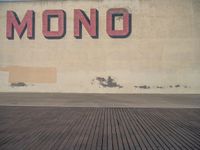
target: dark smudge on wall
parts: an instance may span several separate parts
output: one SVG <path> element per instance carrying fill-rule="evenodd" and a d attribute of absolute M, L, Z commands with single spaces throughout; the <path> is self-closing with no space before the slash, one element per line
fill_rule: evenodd
<path fill-rule="evenodd" d="M 93 84 L 95 80 L 99 82 L 98 83 L 101 87 L 108 88 L 106 87 L 111 88 L 123 88 L 123 86 L 119 84 L 115 81 L 115 79 L 110 76 L 106 77 L 108 78 L 102 77 L 96 77 L 96 79 L 91 81 L 93 82 L 90 84 Z"/>

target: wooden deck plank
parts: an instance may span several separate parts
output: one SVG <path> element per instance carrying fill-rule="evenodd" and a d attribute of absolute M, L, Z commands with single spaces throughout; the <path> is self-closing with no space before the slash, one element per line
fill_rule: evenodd
<path fill-rule="evenodd" d="M 79 108 L 73 107 L 21 107 L 15 106 L 17 107 L 2 106 L 0 109 L 0 150 L 10 150 L 33 149 L 42 150 L 46 149 L 55 150 L 63 150 L 67 149 L 71 150 L 75 149 L 80 150 L 127 150 L 153 149 L 157 150 L 166 149 L 175 150 L 184 149 L 193 150 L 200 149 L 200 109 L 183 109 L 143 108 L 87 108 L 83 107 Z"/>

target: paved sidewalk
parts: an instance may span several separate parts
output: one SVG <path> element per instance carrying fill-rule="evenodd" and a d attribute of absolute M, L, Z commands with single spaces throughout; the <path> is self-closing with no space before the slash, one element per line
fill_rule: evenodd
<path fill-rule="evenodd" d="M 190 94 L 71 94 L 51 93 L 0 93 L 0 106 L 48 106 L 71 107 L 123 107 L 156 108 L 200 108 L 200 95 Z"/>

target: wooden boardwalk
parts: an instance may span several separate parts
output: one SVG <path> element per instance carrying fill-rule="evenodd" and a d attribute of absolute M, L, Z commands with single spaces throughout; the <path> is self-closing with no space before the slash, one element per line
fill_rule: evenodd
<path fill-rule="evenodd" d="M 0 150 L 132 150 L 136 149 L 157 150 L 168 149 L 177 150 L 181 149 L 186 150 L 200 150 L 200 109 L 181 109 L 147 108 L 88 108 L 84 107 L 80 108 L 65 107 L 67 108 L 57 107 L 8 107 L 2 106 L 0 109 Z"/>

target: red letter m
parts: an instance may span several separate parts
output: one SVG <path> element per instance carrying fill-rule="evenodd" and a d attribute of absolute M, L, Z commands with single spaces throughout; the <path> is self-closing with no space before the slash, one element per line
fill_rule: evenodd
<path fill-rule="evenodd" d="M 7 28 L 6 35 L 8 39 L 14 39 L 14 28 L 21 39 L 23 35 L 26 29 L 27 29 L 27 36 L 29 39 L 33 39 L 34 37 L 34 11 L 30 10 L 28 10 L 25 15 L 22 21 L 20 22 L 19 18 L 18 17 L 14 11 L 7 11 Z"/>

